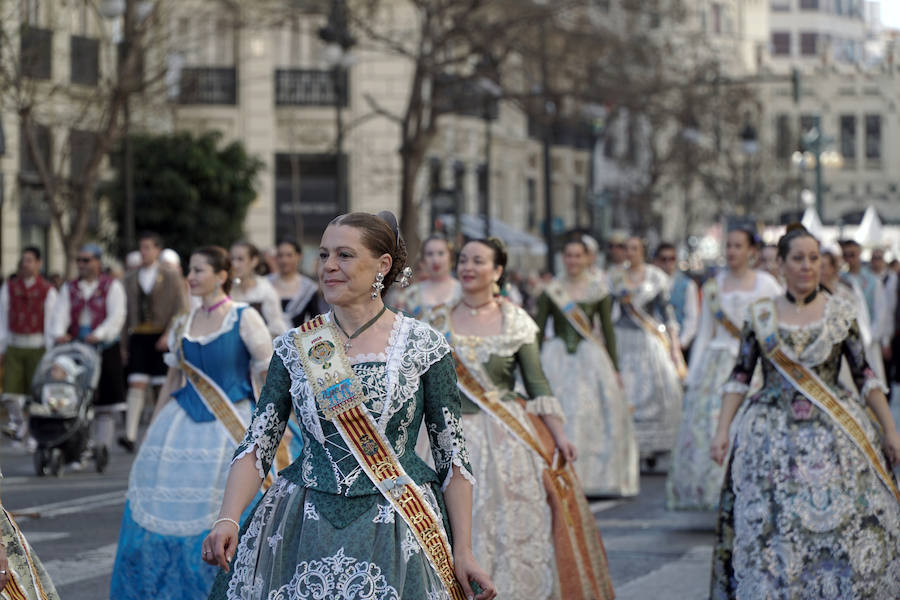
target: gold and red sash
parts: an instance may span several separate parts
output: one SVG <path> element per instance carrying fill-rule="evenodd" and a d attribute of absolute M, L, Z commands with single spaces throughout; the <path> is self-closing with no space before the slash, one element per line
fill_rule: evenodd
<path fill-rule="evenodd" d="M 392 447 L 378 427 L 364 403 L 365 397 L 361 382 L 352 369 L 334 325 L 320 315 L 298 328 L 295 334 L 295 343 L 299 350 L 300 359 L 319 409 L 335 426 L 363 470 L 375 486 L 401 517 L 415 536 L 426 556 L 454 600 L 465 600 L 465 595 L 454 574 L 452 551 L 440 518 L 425 498 L 422 492 L 402 466 Z"/>
<path fill-rule="evenodd" d="M 20 529 L 10 513 L 4 509 L 0 508 L 3 512 L 5 517 L 9 522 L 23 551 L 27 569 L 34 590 L 37 595 L 37 600 L 49 600 L 49 596 L 44 589 L 32 557 L 30 548 Z M 8 582 L 1 592 L 12 600 L 29 600 L 28 596 L 22 588 L 20 584 L 15 578 L 13 569 L 8 566 L 7 569 Z"/>
<path fill-rule="evenodd" d="M 688 368 L 681 351 L 674 351 L 667 327 L 645 312 L 632 301 L 630 293 L 626 291 L 627 292 L 619 297 L 620 305 L 633 319 L 637 323 L 649 333 L 657 338 L 662 344 L 670 358 L 674 364 L 677 375 L 682 380 L 686 379 Z"/>
<path fill-rule="evenodd" d="M 604 342 L 595 335 L 591 321 L 581 308 L 577 302 L 572 299 L 559 281 L 554 280 L 544 289 L 548 297 L 557 307 L 569 323 L 582 338 L 595 344 L 605 350 L 606 346 Z"/>
<path fill-rule="evenodd" d="M 892 475 L 887 469 L 884 459 L 870 441 L 863 427 L 827 384 L 822 381 L 813 371 L 794 359 L 785 352 L 777 330 L 777 315 L 775 303 L 772 299 L 762 299 L 751 305 L 751 313 L 758 342 L 763 352 L 785 379 L 789 382 L 812 403 L 832 419 L 841 431 L 846 434 L 862 453 L 878 477 L 900 503 L 900 494 Z"/>
<path fill-rule="evenodd" d="M 247 431 L 248 425 L 237 411 L 234 404 L 218 384 L 201 370 L 187 360 L 183 348 L 186 326 L 190 319 L 184 318 L 174 332 L 177 343 L 177 347 L 174 354 L 187 381 L 197 393 L 206 408 L 216 417 L 216 421 L 236 445 L 240 445 L 244 439 Z M 287 467 L 292 462 L 289 447 L 289 439 L 284 435 L 276 451 L 274 466 L 276 473 Z M 268 489 L 274 481 L 271 473 L 266 476 L 263 485 L 263 489 Z"/>
<path fill-rule="evenodd" d="M 741 328 L 736 325 L 728 316 L 722 308 L 719 295 L 718 285 L 714 276 L 706 282 L 703 287 L 703 297 L 705 301 L 709 302 L 710 310 L 717 323 L 723 327 L 733 338 L 740 339 L 741 335 Z"/>

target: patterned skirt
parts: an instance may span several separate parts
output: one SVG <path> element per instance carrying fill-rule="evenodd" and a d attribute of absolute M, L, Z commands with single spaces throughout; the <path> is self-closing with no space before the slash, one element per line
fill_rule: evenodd
<path fill-rule="evenodd" d="M 780 398 L 775 405 L 753 400 L 734 430 L 734 449 L 726 471 L 720 506 L 711 585 L 712 600 L 755 600 L 760 598 L 896 600 L 900 585 L 900 505 L 872 469 L 860 450 L 827 416 L 803 399 L 787 400 Z M 843 394 L 843 403 L 855 416 L 876 448 L 881 448 L 877 435 L 862 406 Z"/>
<path fill-rule="evenodd" d="M 616 379 L 615 371 L 607 353 L 593 343 L 581 342 L 574 354 L 567 353 L 564 341 L 558 338 L 547 341 L 542 348 L 541 359 L 544 371 L 566 417 L 565 431 L 578 450 L 578 459 L 573 466 L 588 496 L 635 496 L 639 490 L 639 468 L 637 447 L 631 413 Z"/>
<path fill-rule="evenodd" d="M 239 543 L 229 573 L 220 572 L 209 599 L 258 600 L 399 600 L 403 599 L 450 600 L 435 570 L 430 565 L 414 535 L 388 502 L 379 496 L 346 497 L 315 492 L 280 476 L 257 505 L 241 530 Z M 421 486 L 423 494 L 439 515 L 443 509 L 432 487 Z"/>
<path fill-rule="evenodd" d="M 673 448 L 681 415 L 682 399 L 682 385 L 666 349 L 656 337 L 639 328 L 617 326 L 615 329 L 620 369 L 627 402 L 634 407 L 633 417 L 636 437 L 641 457 L 649 457 L 669 451 Z"/>
<path fill-rule="evenodd" d="M 0 599 L 7 600 L 60 600 L 51 580 L 40 561 L 6 511 L 0 508 L 0 534 L 7 556 L 8 561 L 9 581 L 6 586 L 0 593 Z"/>
<path fill-rule="evenodd" d="M 721 389 L 733 369 L 736 358 L 727 348 L 709 348 L 704 352 L 701 363 L 704 367 L 698 380 L 689 387 L 684 399 L 682 419 L 673 453 L 673 460 L 666 484 L 667 508 L 671 510 L 714 510 L 718 506 L 724 475 L 724 467 L 717 465 L 710 457 L 710 445 L 716 430 L 721 409 L 722 393 Z"/>
<path fill-rule="evenodd" d="M 217 422 L 194 422 L 176 402 L 170 399 L 149 428 L 131 470 L 128 493 L 111 584 L 111 598 L 118 600 L 144 600 L 148 598 L 163 600 L 199 600 L 207 598 L 218 569 L 201 561 L 201 545 L 220 509 L 231 458 L 236 446 Z M 249 422 L 250 402 L 244 401 L 236 405 L 238 412 Z"/>

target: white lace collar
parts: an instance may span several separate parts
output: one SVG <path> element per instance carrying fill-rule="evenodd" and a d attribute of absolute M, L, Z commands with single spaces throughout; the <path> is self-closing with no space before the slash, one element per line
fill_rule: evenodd
<path fill-rule="evenodd" d="M 594 302 L 604 299 L 609 293 L 609 289 L 602 273 L 596 272 L 586 272 L 587 282 L 584 288 L 585 293 L 583 298 L 576 298 L 571 292 L 572 281 L 565 275 L 561 275 L 555 279 L 558 283 L 569 295 L 574 302 Z"/>
<path fill-rule="evenodd" d="M 493 356 L 501 356 L 506 357 L 514 355 L 523 345 L 537 341 L 538 327 L 528 314 L 524 310 L 505 299 L 499 299 L 499 303 L 502 313 L 502 330 L 500 334 L 485 336 L 456 334 L 451 328 L 452 344 L 474 352 L 479 363 L 484 364 Z"/>
<path fill-rule="evenodd" d="M 195 315 L 201 310 L 203 310 L 202 306 L 198 306 L 192 309 L 188 316 L 184 329 L 184 338 L 189 341 L 203 345 L 208 344 L 222 335 L 230 331 L 233 327 L 238 318 L 238 308 L 247 306 L 247 304 L 242 302 L 233 302 L 231 307 L 217 330 L 211 333 L 199 336 L 190 335 L 190 329 Z"/>
<path fill-rule="evenodd" d="M 348 359 L 351 365 L 376 362 L 387 363 L 389 354 L 396 344 L 397 337 L 402 326 L 402 321 L 399 312 L 394 314 L 394 318 L 388 342 L 384 351 L 376 353 L 365 353 L 348 356 Z M 330 322 L 332 312 L 326 316 Z"/>
<path fill-rule="evenodd" d="M 819 320 L 803 325 L 792 325 L 778 322 L 779 329 L 793 334 L 802 328 L 812 330 L 819 329 L 819 333 L 802 351 L 799 356 L 795 355 L 790 344 L 786 343 L 782 345 L 788 355 L 807 366 L 819 365 L 827 359 L 831 353 L 835 344 L 841 343 L 846 337 L 852 323 L 856 318 L 856 312 L 852 304 L 839 296 L 826 295 L 826 303 L 823 315 Z"/>

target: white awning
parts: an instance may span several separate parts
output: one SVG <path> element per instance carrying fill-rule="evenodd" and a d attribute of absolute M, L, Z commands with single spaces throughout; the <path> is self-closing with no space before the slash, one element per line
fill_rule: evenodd
<path fill-rule="evenodd" d="M 506 245 L 509 253 L 524 253 L 542 256 L 546 254 L 546 244 L 541 238 L 519 230 L 496 218 L 490 218 L 490 230 L 491 236 L 501 239 Z M 485 236 L 485 221 L 482 215 L 462 214 L 461 219 L 461 229 L 464 236 L 470 238 L 481 238 Z M 455 217 L 451 214 L 439 217 L 451 231 L 455 228 Z"/>

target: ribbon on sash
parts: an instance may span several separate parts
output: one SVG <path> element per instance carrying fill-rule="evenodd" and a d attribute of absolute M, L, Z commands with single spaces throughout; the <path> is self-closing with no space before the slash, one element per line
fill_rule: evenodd
<path fill-rule="evenodd" d="M 546 287 L 545 291 L 550 299 L 557 307 L 569 323 L 581 337 L 597 345 L 605 351 L 606 347 L 605 343 L 594 334 L 593 327 L 591 321 L 578 304 L 569 295 L 563 287 L 558 281 L 554 280 Z"/>
<path fill-rule="evenodd" d="M 9 522 L 23 551 L 29 576 L 36 592 L 38 600 L 49 600 L 49 596 L 43 587 L 32 557 L 30 548 L 20 529 L 10 513 L 4 509 L 0 508 Z M 29 600 L 27 595 L 16 580 L 12 569 L 7 567 L 8 582 L 2 591 L 12 600 Z"/>
<path fill-rule="evenodd" d="M 416 538 L 431 565 L 454 600 L 465 600 L 465 595 L 454 574 L 451 548 L 440 519 L 419 488 L 403 468 L 392 447 L 378 427 L 364 403 L 365 397 L 361 382 L 352 369 L 334 325 L 320 315 L 299 327 L 294 335 L 303 367 L 319 408 L 334 425 L 363 470 L 382 495 L 402 518 Z"/>
<path fill-rule="evenodd" d="M 688 369 L 680 350 L 675 352 L 670 338 L 666 326 L 659 322 L 632 302 L 630 293 L 626 291 L 623 295 L 619 296 L 620 305 L 624 311 L 628 313 L 636 323 L 660 341 L 674 364 L 677 375 L 682 381 L 686 378 Z"/>
<path fill-rule="evenodd" d="M 828 385 L 821 380 L 813 371 L 792 358 L 785 352 L 777 331 L 777 316 L 775 304 L 772 299 L 762 299 L 751 305 L 751 313 L 756 334 L 762 351 L 783 377 L 807 398 L 812 403 L 832 419 L 841 431 L 849 437 L 854 444 L 862 453 L 879 478 L 900 503 L 900 494 L 892 475 L 887 469 L 884 460 L 868 438 L 863 428 L 856 418 L 843 404 Z"/>
<path fill-rule="evenodd" d="M 217 422 L 236 445 L 240 445 L 245 437 L 248 425 L 237 411 L 234 404 L 218 384 L 206 374 L 187 360 L 183 348 L 185 329 L 189 319 L 181 319 L 180 325 L 175 329 L 175 337 L 178 345 L 174 354 L 187 381 L 192 387 L 200 398 L 206 409 L 215 416 Z M 288 466 L 291 462 L 289 443 L 283 436 L 276 451 L 274 463 L 276 473 Z M 274 481 L 271 473 L 266 476 L 262 486 L 264 490 L 268 489 Z M 254 393 L 258 392 L 254 381 Z"/>
<path fill-rule="evenodd" d="M 717 324 L 721 325 L 733 338 L 740 339 L 741 335 L 741 328 L 734 323 L 723 310 L 721 305 L 717 282 L 715 278 L 711 278 L 703 285 L 703 296 L 709 303 L 711 313 L 716 320 Z"/>

